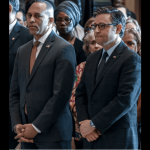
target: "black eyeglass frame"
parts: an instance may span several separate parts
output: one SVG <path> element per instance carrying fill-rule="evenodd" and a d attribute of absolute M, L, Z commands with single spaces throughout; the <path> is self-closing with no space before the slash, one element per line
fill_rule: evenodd
<path fill-rule="evenodd" d="M 71 23 L 72 19 L 73 18 L 69 18 L 57 19 L 56 17 L 56 22 L 61 23 L 62 21 L 67 24 Z M 66 19 L 70 20 L 69 21 L 69 22 L 65 20 Z"/>
<path fill-rule="evenodd" d="M 119 24 L 111 23 L 112 24 L 108 23 L 108 24 L 103 23 L 99 23 L 98 25 L 97 23 L 95 28 L 95 25 L 95 24 L 93 24 L 91 25 L 93 30 L 94 30 L 96 29 L 97 25 L 99 29 L 102 30 L 105 29 L 106 25 L 117 25 Z M 102 24 L 105 26 L 103 27 L 105 28 L 101 29 L 100 28 L 99 25 Z"/>

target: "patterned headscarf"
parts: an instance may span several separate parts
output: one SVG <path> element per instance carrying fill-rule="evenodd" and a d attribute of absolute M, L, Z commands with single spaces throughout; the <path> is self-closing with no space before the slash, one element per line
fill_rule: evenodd
<path fill-rule="evenodd" d="M 72 20 L 74 28 L 79 22 L 80 20 L 80 11 L 78 7 L 74 2 L 70 1 L 63 1 L 63 2 L 59 4 L 56 8 L 54 12 L 54 18 L 56 21 L 57 15 L 60 13 L 58 12 L 63 12 L 67 14 Z"/>

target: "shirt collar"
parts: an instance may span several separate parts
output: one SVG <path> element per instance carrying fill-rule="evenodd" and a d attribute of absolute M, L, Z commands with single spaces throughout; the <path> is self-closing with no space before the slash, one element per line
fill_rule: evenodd
<path fill-rule="evenodd" d="M 16 18 L 9 26 L 9 31 L 12 30 L 15 25 L 17 21 Z"/>
<path fill-rule="evenodd" d="M 109 58 L 110 56 L 114 50 L 120 43 L 122 41 L 119 42 L 109 49 L 107 51 Z M 102 56 L 104 54 L 105 50 L 103 47 L 103 52 Z"/>
<path fill-rule="evenodd" d="M 40 43 L 44 44 L 44 43 L 51 32 L 52 30 L 49 26 L 49 28 L 45 34 L 38 40 Z M 33 43 L 37 40 L 34 38 L 33 41 Z"/>

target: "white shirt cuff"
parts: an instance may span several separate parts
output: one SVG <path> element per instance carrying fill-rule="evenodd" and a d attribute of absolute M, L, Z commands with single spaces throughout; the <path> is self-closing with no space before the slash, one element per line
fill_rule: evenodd
<path fill-rule="evenodd" d="M 33 128 L 39 133 L 41 133 L 41 131 L 32 124 Z"/>

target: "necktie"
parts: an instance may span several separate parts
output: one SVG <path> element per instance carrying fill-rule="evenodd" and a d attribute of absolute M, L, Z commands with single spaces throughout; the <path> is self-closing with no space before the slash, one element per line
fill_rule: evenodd
<path fill-rule="evenodd" d="M 35 43 L 34 41 L 34 46 L 33 46 L 30 58 L 30 75 L 32 70 L 32 69 L 34 65 L 36 57 L 37 47 L 40 43 L 41 42 L 37 41 Z M 25 114 L 27 114 L 26 102 L 25 105 Z"/>
<path fill-rule="evenodd" d="M 96 79 L 96 83 L 97 81 L 99 76 L 103 68 L 106 61 L 106 56 L 107 58 L 108 54 L 107 52 L 104 52 L 102 59 L 98 67 L 97 68 Z"/>
<path fill-rule="evenodd" d="M 40 43 L 41 42 L 37 41 L 35 43 L 34 41 L 34 46 L 33 46 L 30 58 L 30 75 L 32 70 L 32 69 L 34 65 L 36 57 L 37 47 Z"/>

